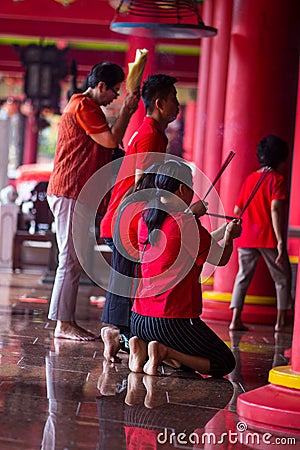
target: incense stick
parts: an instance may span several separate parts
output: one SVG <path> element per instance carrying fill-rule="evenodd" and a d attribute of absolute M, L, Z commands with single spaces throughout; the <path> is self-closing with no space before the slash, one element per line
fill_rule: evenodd
<path fill-rule="evenodd" d="M 206 215 L 214 217 L 222 218 L 228 220 L 232 221 L 233 220 L 237 219 L 237 220 L 240 218 L 236 217 L 230 216 L 214 213 L 212 213 L 206 212 Z"/>
<path fill-rule="evenodd" d="M 224 171 L 232 159 L 235 155 L 235 153 L 234 151 L 230 151 L 230 152 L 223 164 L 219 170 L 216 176 L 207 192 L 202 200 L 206 200 L 205 199 L 211 191 L 214 186 L 217 182 Z"/>
<path fill-rule="evenodd" d="M 271 171 L 271 167 L 269 167 L 265 169 L 258 180 L 251 193 L 241 212 L 240 211 L 239 219 L 241 218 L 245 211 L 248 207 L 258 190 L 261 185 L 269 172 Z"/>

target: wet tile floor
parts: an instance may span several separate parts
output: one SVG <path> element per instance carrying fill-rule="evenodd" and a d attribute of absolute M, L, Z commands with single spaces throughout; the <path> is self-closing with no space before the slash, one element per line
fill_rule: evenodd
<path fill-rule="evenodd" d="M 224 449 L 269 448 L 265 442 L 253 442 L 246 445 L 236 432 L 241 421 L 236 412 L 236 402 L 239 394 L 267 384 L 269 371 L 273 366 L 288 364 L 286 350 L 291 348 L 292 335 L 288 333 L 275 333 L 271 326 L 254 326 L 246 333 L 229 333 L 227 324 L 216 322 L 209 323 L 216 333 L 231 346 L 237 361 L 236 370 L 226 378 L 217 380 L 163 366 L 163 376 L 159 377 L 130 373 L 127 364 L 128 356 L 120 353 L 122 362 L 115 365 L 105 363 L 102 356 L 103 344 L 99 341 L 84 343 L 53 339 L 53 323 L 46 318 L 52 284 L 45 282 L 42 272 L 29 270 L 19 274 L 0 273 L 0 449 L 50 450 L 89 449 L 98 450 L 146 450 L 179 448 L 188 449 Z M 90 303 L 90 296 L 105 294 L 99 287 L 84 282 L 80 287 L 78 306 L 78 316 L 80 324 L 95 332 L 100 330 L 101 309 Z M 289 441 L 285 438 L 276 448 L 300 449 L 300 441 Z"/>

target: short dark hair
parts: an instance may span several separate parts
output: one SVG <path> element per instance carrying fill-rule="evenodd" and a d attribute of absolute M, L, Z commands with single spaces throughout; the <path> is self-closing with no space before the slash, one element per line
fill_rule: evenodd
<path fill-rule="evenodd" d="M 155 75 L 150 75 L 144 83 L 142 89 L 142 93 L 141 93 L 143 101 L 147 111 L 151 113 L 154 109 L 155 100 L 158 98 L 166 99 L 170 93 L 175 84 L 178 80 L 175 78 L 167 75 L 161 74 L 157 74 Z"/>
<path fill-rule="evenodd" d="M 87 87 L 95 88 L 100 81 L 105 82 L 108 87 L 112 87 L 119 83 L 124 81 L 125 77 L 124 70 L 118 65 L 110 62 L 104 61 L 106 62 L 99 63 L 93 66 L 87 78 Z"/>
<path fill-rule="evenodd" d="M 261 166 L 268 166 L 272 168 L 276 169 L 280 163 L 284 162 L 287 158 L 288 154 L 288 144 L 279 137 L 275 135 L 267 135 L 258 143 L 257 148 L 257 155 L 259 162 Z"/>

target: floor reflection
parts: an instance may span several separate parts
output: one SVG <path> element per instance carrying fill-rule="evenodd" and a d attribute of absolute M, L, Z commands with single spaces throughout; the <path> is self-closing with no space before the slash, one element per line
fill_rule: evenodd
<path fill-rule="evenodd" d="M 126 378 L 121 378 L 124 373 L 115 371 L 111 366 L 110 372 L 117 389 L 114 394 L 104 395 L 97 397 L 97 402 L 102 439 L 100 448 L 110 448 L 112 436 L 116 433 L 116 419 L 119 423 L 118 434 L 126 444 L 126 448 L 134 449 L 145 448 L 155 448 L 159 445 L 165 444 L 172 445 L 176 447 L 180 444 L 188 445 L 200 443 L 206 426 L 220 409 L 224 409 L 232 397 L 234 389 L 231 383 L 223 378 L 219 380 L 194 376 L 184 372 L 160 377 L 155 377 L 134 373 L 129 373 Z M 100 393 L 107 392 L 106 384 L 101 377 L 100 386 Z M 127 380 L 127 387 L 120 391 L 118 386 L 126 386 Z"/>
<path fill-rule="evenodd" d="M 43 300 L 50 298 L 51 286 L 42 284 L 40 274 L 0 275 L 0 450 L 22 449 L 63 450 L 79 449 L 94 450 L 146 450 L 179 448 L 190 449 L 265 449 L 264 445 L 246 445 L 239 430 L 240 420 L 236 412 L 237 397 L 242 393 L 264 385 L 268 382 L 268 373 L 273 366 L 288 364 L 292 338 L 292 333 L 275 333 L 272 326 L 252 326 L 248 332 L 229 332 L 227 324 L 217 322 L 209 324 L 220 337 L 232 348 L 237 362 L 235 370 L 225 379 L 215 379 L 163 366 L 162 377 L 153 377 L 143 374 L 130 373 L 127 366 L 128 354 L 120 353 L 121 363 L 113 364 L 104 361 L 102 355 L 103 347 L 101 341 L 83 343 L 53 339 L 53 324 L 47 320 L 48 303 Z M 78 314 L 80 323 L 95 332 L 99 331 L 101 310 L 89 302 L 90 296 L 103 294 L 96 286 L 80 286 Z M 300 448 L 299 440 L 295 445 L 275 448 Z"/>
<path fill-rule="evenodd" d="M 46 381 L 48 405 L 48 417 L 44 427 L 43 437 L 41 447 L 42 450 L 53 450 L 57 448 L 56 444 L 59 442 L 59 447 L 64 449 L 68 448 L 74 427 L 74 423 L 77 419 L 79 403 L 83 397 L 83 392 L 87 377 L 87 373 L 85 369 L 80 363 L 84 352 L 80 342 L 70 342 L 57 339 L 53 339 L 54 347 L 45 358 Z M 67 359 L 72 354 L 72 360 Z M 97 363 L 94 359 L 94 367 Z M 70 372 L 72 372 L 72 376 L 70 380 Z M 88 369 L 91 370 L 91 365 Z"/>

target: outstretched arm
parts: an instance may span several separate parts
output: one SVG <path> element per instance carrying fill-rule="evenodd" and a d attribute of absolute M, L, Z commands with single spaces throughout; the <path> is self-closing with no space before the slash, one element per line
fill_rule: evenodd
<path fill-rule="evenodd" d="M 224 238 L 225 233 L 227 225 L 226 221 L 224 224 L 223 224 L 217 229 L 211 232 L 211 235 L 213 239 L 217 242 L 218 242 Z"/>
<path fill-rule="evenodd" d="M 208 263 L 218 266 L 223 266 L 227 264 L 229 260 L 233 250 L 233 239 L 234 239 L 240 236 L 242 230 L 240 221 L 235 220 L 228 223 L 225 228 L 224 239 L 222 245 L 219 245 L 212 235 L 212 241 L 210 251 L 207 260 Z"/>
<path fill-rule="evenodd" d="M 118 116 L 116 120 L 110 130 L 102 133 L 95 134 L 91 134 L 90 137 L 96 142 L 104 147 L 113 149 L 117 147 L 121 142 L 125 133 L 127 127 L 131 117 L 138 107 L 138 103 L 140 98 L 140 92 L 138 88 L 137 90 L 126 96 L 121 108 Z"/>
<path fill-rule="evenodd" d="M 202 200 L 199 200 L 190 205 L 189 210 L 192 214 L 194 214 L 196 218 L 203 216 L 207 211 L 208 204 L 207 202 Z"/>

